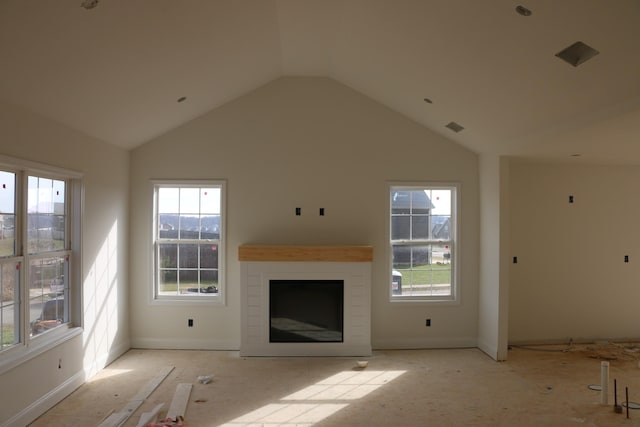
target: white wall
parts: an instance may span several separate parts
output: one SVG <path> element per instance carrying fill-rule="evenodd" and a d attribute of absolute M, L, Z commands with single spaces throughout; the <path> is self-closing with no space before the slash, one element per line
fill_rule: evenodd
<path fill-rule="evenodd" d="M 510 264 L 509 311 L 509 342 L 514 343 L 549 342 L 555 341 L 640 338 L 638 315 L 640 260 L 640 198 L 637 190 L 640 179 L 640 167 L 598 166 L 540 163 L 512 160 L 510 164 L 509 204 L 511 231 L 511 256 L 518 256 L 518 264 Z M 624 255 L 629 255 L 630 263 L 624 263 Z M 574 195 L 574 204 L 569 203 L 569 195 Z"/>
<path fill-rule="evenodd" d="M 507 237 L 508 231 L 508 213 L 503 211 L 503 205 L 506 201 L 507 194 L 505 182 L 508 182 L 508 161 L 496 155 L 485 154 L 480 156 L 480 224 L 481 234 L 480 257 L 479 309 L 478 328 L 478 347 L 493 358 L 497 360 L 506 360 L 507 356 L 508 300 L 508 279 L 505 274 L 509 271 L 505 267 L 508 254 L 505 247 L 508 243 Z"/>
<path fill-rule="evenodd" d="M 127 281 L 127 266 L 129 155 L 127 151 L 101 142 L 16 107 L 0 103 L 0 154 L 10 156 L 76 171 L 84 174 L 84 213 L 82 257 L 84 329 L 81 334 L 0 375 L 0 425 L 24 425 L 62 398 L 108 362 L 129 348 Z M 60 358 L 63 366 L 57 369 Z"/>
<path fill-rule="evenodd" d="M 240 268 L 237 258 L 237 247 L 242 244 L 365 244 L 374 246 L 372 313 L 372 342 L 374 347 L 415 348 L 476 345 L 478 309 L 478 160 L 476 155 L 339 83 L 327 78 L 282 78 L 207 114 L 134 150 L 131 159 L 131 320 L 132 342 L 135 347 L 198 348 L 240 348 Z M 197 306 L 160 306 L 148 304 L 151 283 L 151 225 L 152 199 L 150 178 L 226 179 L 228 183 L 227 212 L 227 305 L 223 307 Z M 390 304 L 388 296 L 389 269 L 386 238 L 388 193 L 387 182 L 391 180 L 426 181 L 455 181 L 461 183 L 461 303 L 456 305 Z M 426 317 L 432 318 L 433 326 L 427 329 L 423 323 Z M 295 207 L 302 207 L 303 216 L 294 216 Z M 195 327 L 187 328 L 187 318 L 194 318 Z M 326 216 L 320 217 L 317 212 L 319 207 L 325 207 Z"/>

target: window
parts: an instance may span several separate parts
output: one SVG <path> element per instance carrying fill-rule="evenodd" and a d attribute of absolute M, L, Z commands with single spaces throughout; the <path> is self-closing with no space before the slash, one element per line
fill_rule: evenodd
<path fill-rule="evenodd" d="M 71 173 L 68 177 L 53 167 L 51 174 L 42 171 L 48 168 L 38 164 L 36 172 L 24 166 L 22 161 L 1 157 L 0 161 L 0 352 L 28 347 L 31 341 L 40 341 L 40 336 L 57 336 L 48 332 L 55 330 L 68 330 L 72 324 L 71 305 L 73 278 L 77 273 L 71 267 L 74 256 L 79 250 L 77 243 L 70 238 L 74 229 L 79 237 L 80 206 L 79 202 L 80 188 L 78 177 Z"/>
<path fill-rule="evenodd" d="M 156 182 L 154 186 L 155 190 L 154 241 L 155 256 L 154 287 L 154 299 L 159 300 L 165 299 L 175 300 L 222 301 L 223 285 L 223 222 L 224 182 L 190 183 L 162 183 Z"/>
<path fill-rule="evenodd" d="M 391 287 L 390 292 L 392 300 L 427 300 L 431 301 L 455 299 L 455 290 L 456 208 L 457 186 L 445 185 L 399 185 L 390 187 L 390 219 Z"/>

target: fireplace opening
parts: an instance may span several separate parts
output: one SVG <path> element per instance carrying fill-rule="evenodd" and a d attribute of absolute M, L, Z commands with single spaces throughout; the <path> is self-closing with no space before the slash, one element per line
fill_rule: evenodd
<path fill-rule="evenodd" d="M 273 343 L 321 342 L 344 342 L 343 332 L 344 280 L 269 280 L 269 316 L 270 328 L 269 341 Z"/>

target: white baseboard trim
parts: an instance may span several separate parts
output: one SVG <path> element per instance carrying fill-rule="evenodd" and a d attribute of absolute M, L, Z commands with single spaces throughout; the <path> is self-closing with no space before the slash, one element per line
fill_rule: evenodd
<path fill-rule="evenodd" d="M 22 427 L 27 425 L 36 419 L 61 401 L 85 382 L 85 375 L 82 369 L 57 387 L 29 405 L 4 423 L 0 427 Z"/>
<path fill-rule="evenodd" d="M 478 342 L 478 348 L 490 357 L 495 360 L 498 361 L 498 351 L 497 347 L 486 343 L 487 342 Z"/>
<path fill-rule="evenodd" d="M 456 348 L 473 348 L 477 347 L 477 339 L 474 337 L 460 337 L 456 338 L 439 338 L 417 339 L 385 339 L 381 340 L 377 339 L 372 339 L 372 346 L 374 350 L 412 349 L 433 349 Z"/>
<path fill-rule="evenodd" d="M 195 350 L 225 350 L 238 351 L 240 348 L 240 341 L 234 341 L 203 339 L 159 338 L 131 338 L 131 347 L 139 349 L 156 349 Z"/>

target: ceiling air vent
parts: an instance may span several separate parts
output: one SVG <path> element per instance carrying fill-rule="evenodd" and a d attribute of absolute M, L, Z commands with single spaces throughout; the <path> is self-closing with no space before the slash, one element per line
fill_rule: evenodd
<path fill-rule="evenodd" d="M 464 127 L 457 123 L 452 121 L 446 125 L 446 127 L 455 132 L 458 133 L 464 129 Z"/>
<path fill-rule="evenodd" d="M 575 67 L 585 62 L 600 53 L 596 50 L 582 42 L 578 41 L 556 54 L 557 57 L 565 61 Z"/>

